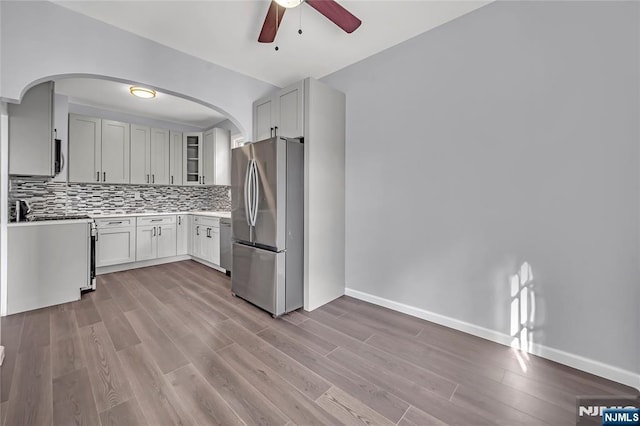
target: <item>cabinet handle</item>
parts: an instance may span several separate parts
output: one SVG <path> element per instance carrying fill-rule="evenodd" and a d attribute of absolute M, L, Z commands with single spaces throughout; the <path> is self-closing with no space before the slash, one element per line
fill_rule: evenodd
<path fill-rule="evenodd" d="M 161 226 L 159 226 L 158 229 L 158 236 L 161 236 Z"/>
<path fill-rule="evenodd" d="M 155 176 L 156 175 L 152 174 L 152 183 L 155 183 Z"/>
<path fill-rule="evenodd" d="M 277 138 L 278 134 L 278 128 L 276 125 L 274 128 L 275 132 L 275 135 Z"/>
<path fill-rule="evenodd" d="M 106 182 L 106 172 L 103 172 L 103 182 Z"/>
<path fill-rule="evenodd" d="M 145 183 L 150 183 L 150 181 L 149 174 L 146 175 L 146 180 L 147 182 Z"/>
<path fill-rule="evenodd" d="M 202 179 L 202 184 L 205 184 L 205 177 L 203 174 Z"/>
<path fill-rule="evenodd" d="M 164 220 L 162 219 L 151 219 L 151 222 L 158 222 Z"/>
<path fill-rule="evenodd" d="M 110 225 L 119 224 L 121 224 L 124 222 L 120 221 L 112 221 L 107 223 Z"/>
<path fill-rule="evenodd" d="M 171 176 L 171 183 L 173 186 L 174 182 L 174 178 L 175 177 Z"/>
<path fill-rule="evenodd" d="M 96 181 L 99 182 L 100 180 L 100 172 L 98 171 L 95 173 L 97 174 Z"/>
<path fill-rule="evenodd" d="M 200 235 L 199 232 L 199 226 L 196 226 L 196 235 L 199 236 Z"/>
<path fill-rule="evenodd" d="M 99 232 L 96 228 L 95 238 L 96 237 L 95 239 L 96 243 L 99 239 Z"/>
<path fill-rule="evenodd" d="M 207 228 L 207 238 L 211 238 L 211 228 Z"/>
<path fill-rule="evenodd" d="M 272 126 L 270 129 L 270 137 L 273 137 L 273 133 L 274 129 Z"/>
<path fill-rule="evenodd" d="M 152 238 L 153 237 L 157 236 L 156 235 L 156 228 L 154 225 L 153 230 Z"/>
<path fill-rule="evenodd" d="M 181 225 L 181 216 L 178 216 L 178 225 Z"/>

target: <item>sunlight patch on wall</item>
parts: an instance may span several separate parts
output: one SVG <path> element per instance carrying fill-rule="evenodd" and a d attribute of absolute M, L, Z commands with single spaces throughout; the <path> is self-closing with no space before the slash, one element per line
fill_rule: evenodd
<path fill-rule="evenodd" d="M 532 331 L 535 318 L 535 302 L 534 279 L 531 265 L 527 262 L 523 262 L 517 273 L 510 276 L 509 279 L 511 302 L 510 313 L 510 334 L 512 338 L 511 347 L 514 348 L 517 359 L 523 372 L 527 372 L 527 363 L 532 346 Z"/>

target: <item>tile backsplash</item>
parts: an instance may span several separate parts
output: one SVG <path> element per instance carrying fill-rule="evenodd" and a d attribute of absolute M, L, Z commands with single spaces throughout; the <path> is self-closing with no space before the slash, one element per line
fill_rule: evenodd
<path fill-rule="evenodd" d="M 228 186 L 193 187 L 189 186 L 161 186 L 102 184 L 87 184 L 14 179 L 10 180 L 9 203 L 10 220 L 15 220 L 15 201 L 22 199 L 29 202 L 32 210 L 30 217 L 86 213 L 88 214 L 123 213 L 167 212 L 188 211 L 229 211 L 231 207 Z M 135 198 L 139 193 L 139 199 Z"/>

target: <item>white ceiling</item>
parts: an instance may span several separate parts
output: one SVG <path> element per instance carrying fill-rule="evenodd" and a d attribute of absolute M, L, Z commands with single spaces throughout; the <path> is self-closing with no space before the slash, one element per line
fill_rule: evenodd
<path fill-rule="evenodd" d="M 196 1 L 97 1 L 55 1 L 65 7 L 178 50 L 281 87 L 309 76 L 319 78 L 388 48 L 487 4 L 489 1 L 446 0 L 442 1 L 416 0 L 412 1 L 350 0 L 339 1 L 343 6 L 363 21 L 363 25 L 352 34 L 347 34 L 306 4 L 287 10 L 274 44 L 260 44 L 257 40 L 270 0 Z M 303 34 L 297 34 L 301 17 Z M 277 45 L 280 51 L 273 49 Z"/>
<path fill-rule="evenodd" d="M 124 83 L 101 79 L 87 78 L 66 78 L 55 80 L 55 92 L 69 96 L 70 102 L 145 117 L 201 128 L 209 127 L 228 118 L 212 109 L 198 103 L 171 95 L 158 92 L 156 98 L 150 99 L 143 99 L 131 95 L 129 91 L 132 84 Z"/>

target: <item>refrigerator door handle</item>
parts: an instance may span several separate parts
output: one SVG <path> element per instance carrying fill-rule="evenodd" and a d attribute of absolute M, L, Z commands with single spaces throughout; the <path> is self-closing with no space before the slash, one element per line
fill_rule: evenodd
<path fill-rule="evenodd" d="M 245 214 L 248 227 L 251 226 L 250 213 L 250 205 L 249 207 L 250 202 L 249 195 L 250 183 L 250 179 L 252 160 L 250 160 L 247 169 L 245 177 L 244 188 L 244 194 Z"/>
<path fill-rule="evenodd" d="M 258 173 L 257 164 L 254 158 L 252 169 L 252 176 L 253 188 L 252 193 L 253 197 L 252 210 L 252 216 L 251 221 L 252 226 L 256 225 L 258 209 L 259 194 Z"/>

